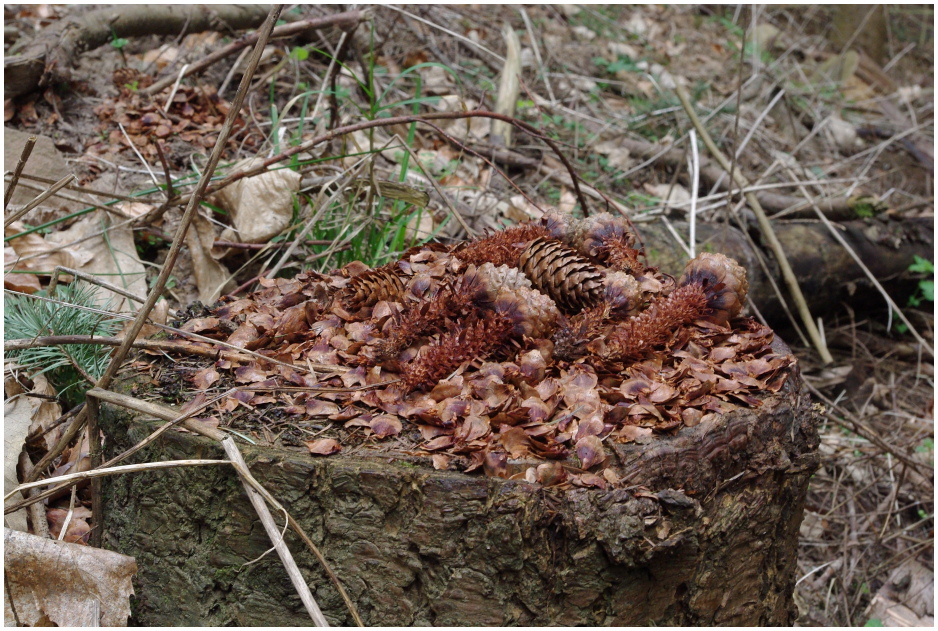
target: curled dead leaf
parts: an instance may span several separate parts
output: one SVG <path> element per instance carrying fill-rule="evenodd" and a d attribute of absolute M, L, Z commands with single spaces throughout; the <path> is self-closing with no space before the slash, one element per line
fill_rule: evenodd
<path fill-rule="evenodd" d="M 596 435 L 591 435 L 580 439 L 576 442 L 575 451 L 581 462 L 581 467 L 586 470 L 590 469 L 597 464 L 604 462 L 606 457 L 602 442 Z"/>
<path fill-rule="evenodd" d="M 334 454 L 340 451 L 341 447 L 337 441 L 333 439 L 324 438 L 311 441 L 305 441 L 304 443 L 312 455 L 317 455 L 326 456 Z"/>
<path fill-rule="evenodd" d="M 396 416 L 386 415 L 379 415 L 370 422 L 369 426 L 374 433 L 379 438 L 385 438 L 389 436 L 393 436 L 399 434 L 402 429 L 402 423 Z"/>

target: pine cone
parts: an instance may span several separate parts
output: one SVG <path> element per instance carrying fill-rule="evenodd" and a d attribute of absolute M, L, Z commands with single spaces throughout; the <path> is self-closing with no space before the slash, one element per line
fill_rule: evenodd
<path fill-rule="evenodd" d="M 553 300 L 539 291 L 527 287 L 519 286 L 514 288 L 504 287 L 497 292 L 491 309 L 501 315 L 508 317 L 513 325 L 512 334 L 516 336 L 524 335 L 531 338 L 538 338 L 545 337 L 554 329 L 559 318 L 560 314 Z"/>
<path fill-rule="evenodd" d="M 639 276 L 646 268 L 638 259 L 639 251 L 634 248 L 635 239 L 625 218 L 607 213 L 601 213 L 583 220 L 583 232 L 582 239 L 577 245 L 578 250 L 585 255 L 599 260 L 609 267 L 618 270 L 623 270 Z"/>
<path fill-rule="evenodd" d="M 612 315 L 618 318 L 637 312 L 642 302 L 642 292 L 639 282 L 632 276 L 624 272 L 616 271 L 607 271 L 604 280 L 604 300 L 608 305 Z"/>
<path fill-rule="evenodd" d="M 518 257 L 527 243 L 536 238 L 549 235 L 548 230 L 543 226 L 532 223 L 526 223 L 497 232 L 472 242 L 458 246 L 452 251 L 453 256 L 468 264 L 481 265 L 489 261 L 497 266 L 504 265 L 517 266 Z"/>
<path fill-rule="evenodd" d="M 521 255 L 519 266 L 537 288 L 550 297 L 563 309 L 574 312 L 596 304 L 603 295 L 603 275 L 599 270 L 576 252 L 553 239 L 538 238 L 533 241 Z"/>
<path fill-rule="evenodd" d="M 381 267 L 374 269 L 368 270 L 357 276 L 353 277 L 343 291 L 342 300 L 346 307 L 353 310 L 372 306 L 381 300 L 396 301 L 402 301 L 404 293 L 404 285 L 400 277 L 394 270 L 387 267 Z"/>
<path fill-rule="evenodd" d="M 480 281 L 493 296 L 501 289 L 532 288 L 532 284 L 522 271 L 517 268 L 505 265 L 497 266 L 491 263 L 485 263 L 477 268 L 475 272 Z M 471 265 L 466 271 L 466 275 L 470 275 L 470 270 L 476 269 Z"/>
<path fill-rule="evenodd" d="M 681 287 L 693 284 L 701 286 L 707 298 L 708 315 L 707 319 L 719 324 L 725 325 L 742 310 L 748 291 L 748 282 L 745 269 L 734 260 L 720 253 L 702 253 L 694 259 L 688 262 L 678 283 Z"/>

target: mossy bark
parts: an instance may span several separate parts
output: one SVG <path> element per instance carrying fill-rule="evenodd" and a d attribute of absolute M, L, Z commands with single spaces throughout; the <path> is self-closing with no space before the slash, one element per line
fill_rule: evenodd
<path fill-rule="evenodd" d="M 404 462 L 336 455 L 324 458 L 245 445 L 242 450 L 253 473 L 291 512 L 323 552 L 368 625 L 789 625 L 797 617 L 792 598 L 798 533 L 809 478 L 817 466 L 817 433 L 809 403 L 796 373 L 781 392 L 754 410 L 742 409 L 645 444 L 615 445 L 616 469 L 629 486 L 614 489 L 546 488 L 524 482 L 433 469 Z M 136 557 L 139 568 L 133 622 L 143 625 L 308 625 L 310 621 L 275 554 L 255 562 L 271 545 L 233 471 L 221 465 L 108 478 L 105 488 L 105 546 Z M 322 610 L 333 625 L 351 625 L 351 617 L 320 565 L 291 532 L 286 539 Z M 221 458 L 224 452 L 208 439 L 171 431 L 140 459 Z M 113 453 L 146 436 L 155 426 L 105 406 L 105 429 Z"/>

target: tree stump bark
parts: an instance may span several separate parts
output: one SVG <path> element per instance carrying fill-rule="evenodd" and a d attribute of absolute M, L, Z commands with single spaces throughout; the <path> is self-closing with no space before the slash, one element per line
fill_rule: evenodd
<path fill-rule="evenodd" d="M 797 615 L 793 601 L 798 535 L 809 478 L 818 466 L 816 419 L 796 367 L 780 393 L 765 396 L 757 409 L 738 409 L 641 444 L 612 444 L 610 455 L 624 484 L 614 489 L 541 487 L 527 482 L 431 469 L 426 458 L 364 458 L 340 454 L 320 459 L 296 452 L 244 445 L 242 449 L 253 474 L 303 526 L 339 576 L 366 624 L 387 626 L 430 625 L 790 625 Z M 133 622 L 140 625 L 308 625 L 310 621 L 275 554 L 248 565 L 272 547 L 232 469 L 225 467 L 203 467 L 107 478 L 105 489 L 105 546 L 135 557 L 139 566 Z M 347 625 L 353 622 L 338 593 L 310 553 L 289 531 L 285 538 L 330 624 Z M 220 446 L 189 433 L 170 432 L 140 455 L 141 461 L 224 457 Z M 155 425 L 105 405 L 104 428 L 113 454 L 148 435 Z"/>

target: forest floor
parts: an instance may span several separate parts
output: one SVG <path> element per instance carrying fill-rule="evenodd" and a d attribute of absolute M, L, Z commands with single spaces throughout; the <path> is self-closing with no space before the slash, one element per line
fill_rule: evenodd
<path fill-rule="evenodd" d="M 334 269 L 355 260 L 378 267 L 427 238 L 450 240 L 538 217 L 546 206 L 573 211 L 581 201 L 561 161 L 547 150 L 543 138 L 556 142 L 584 181 L 585 200 L 599 210 L 606 195 L 626 210 L 635 224 L 661 223 L 675 234 L 674 249 L 686 248 L 690 198 L 695 197 L 697 221 L 720 224 L 750 212 L 743 199 L 707 182 L 692 195 L 693 151 L 706 152 L 674 89 L 685 88 L 710 135 L 749 180 L 802 200 L 805 187 L 818 197 L 875 199 L 855 212 L 901 220 L 933 220 L 934 31 L 931 6 L 888 6 L 880 60 L 846 55 L 832 41 L 833 8 L 814 6 L 736 10 L 734 6 L 486 6 L 370 7 L 368 18 L 346 35 L 332 27 L 268 44 L 222 159 L 222 173 L 234 173 L 242 160 L 282 155 L 295 170 L 283 177 L 301 193 L 287 199 L 281 224 L 266 226 L 263 209 L 282 202 L 262 191 L 241 212 L 240 235 L 230 229 L 224 199 L 210 198 L 212 210 L 194 225 L 200 238 L 186 242 L 166 293 L 170 311 L 254 288 L 263 273 Z M 821 467 L 811 482 L 801 537 L 796 594 L 800 626 L 930 625 L 934 618 L 934 393 L 933 348 L 933 261 L 914 259 L 900 279 L 881 279 L 909 322 L 900 322 L 883 299 L 852 304 L 844 286 L 829 289 L 848 298 L 822 313 L 824 338 L 834 361 L 826 365 L 801 331 L 803 323 L 781 310 L 760 313 L 793 348 L 820 409 Z M 145 294 L 156 278 L 180 219 L 183 204 L 164 205 L 168 178 L 176 192 L 191 193 L 240 82 L 249 47 L 154 95 L 146 94 L 154 79 L 175 76 L 233 39 L 221 26 L 205 33 L 119 38 L 75 56 L 65 79 L 5 102 L 6 145 L 18 131 L 52 138 L 47 178 L 75 174 L 71 196 L 106 191 L 94 199 L 127 227 L 123 264 L 97 250 L 96 221 L 77 213 L 89 198 L 45 204 L 7 228 L 5 288 L 30 294 L 47 286 L 49 269 L 57 264 L 123 277 L 133 293 Z M 332 127 L 417 113 L 497 109 L 506 57 L 517 60 L 521 81 L 505 112 L 537 128 L 537 136 L 514 127 L 507 150 L 490 142 L 507 132 L 491 119 L 440 120 L 438 129 L 401 122 L 357 131 L 289 157 L 284 153 Z M 67 17 L 92 11 L 92 6 L 4 6 L 5 55 Z M 624 142 L 681 150 L 687 157 L 679 164 L 641 157 Z M 51 183 L 23 177 L 21 205 Z M 333 8 L 302 5 L 289 18 L 329 16 Z M 341 199 L 329 186 L 337 180 L 361 186 L 358 193 Z M 313 208 L 322 213 L 311 232 L 299 234 Z M 6 151 L 5 171 L 12 171 L 19 153 Z M 518 42 L 517 55 L 506 42 L 505 24 Z M 776 223 L 797 210 L 772 210 Z M 383 181 L 380 196 L 366 185 Z M 262 236 L 245 238 L 250 225 Z"/>

